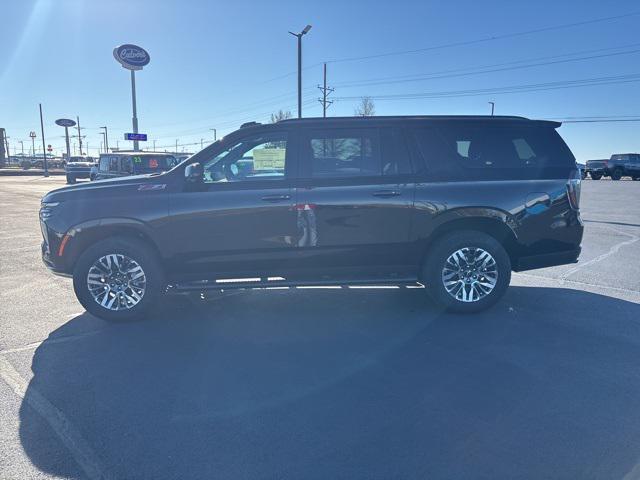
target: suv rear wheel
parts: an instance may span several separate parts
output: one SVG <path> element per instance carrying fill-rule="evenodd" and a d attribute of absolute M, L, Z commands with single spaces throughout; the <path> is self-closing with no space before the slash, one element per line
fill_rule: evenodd
<path fill-rule="evenodd" d="M 472 231 L 461 231 L 448 234 L 441 238 L 431 247 L 422 272 L 422 278 L 430 295 L 436 303 L 453 312 L 470 313 L 481 311 L 495 304 L 505 292 L 510 282 L 511 274 L 511 263 L 508 255 L 502 245 L 494 238 L 482 232 Z"/>
<path fill-rule="evenodd" d="M 598 173 L 590 173 L 591 179 L 596 180 L 600 180 L 602 178 L 602 174 Z"/>
<path fill-rule="evenodd" d="M 144 242 L 135 239 L 115 237 L 97 243 L 86 250 L 77 261 L 73 276 L 74 290 L 79 301 L 87 311 L 96 316 L 109 321 L 127 320 L 141 317 L 149 313 L 158 302 L 165 287 L 164 276 L 157 257 Z"/>
<path fill-rule="evenodd" d="M 75 176 L 67 174 L 66 177 L 66 181 L 68 184 L 72 184 L 76 183 L 76 179 Z"/>
<path fill-rule="evenodd" d="M 611 174 L 611 179 L 616 181 L 621 179 L 623 175 L 623 171 L 621 169 L 617 168 L 613 170 Z"/>

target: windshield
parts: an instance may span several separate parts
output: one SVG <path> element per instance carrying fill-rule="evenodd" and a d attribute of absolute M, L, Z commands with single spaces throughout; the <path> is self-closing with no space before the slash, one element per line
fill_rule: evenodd
<path fill-rule="evenodd" d="M 176 165 L 176 160 L 174 156 L 168 155 L 134 155 L 130 157 L 132 162 L 135 173 L 155 173 L 169 170 Z"/>

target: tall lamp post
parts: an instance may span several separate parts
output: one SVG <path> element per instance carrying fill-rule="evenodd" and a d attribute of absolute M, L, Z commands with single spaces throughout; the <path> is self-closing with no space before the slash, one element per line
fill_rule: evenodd
<path fill-rule="evenodd" d="M 108 139 L 108 131 L 107 126 L 102 126 L 101 129 L 104 129 L 104 136 L 105 148 L 105 152 L 107 153 L 109 152 Z"/>
<path fill-rule="evenodd" d="M 494 116 L 495 102 L 491 101 L 487 102 L 491 105 L 491 116 Z"/>
<path fill-rule="evenodd" d="M 298 118 L 302 118 L 302 37 L 309 32 L 312 27 L 311 25 L 306 25 L 300 33 L 296 33 L 289 31 L 290 34 L 297 37 L 298 53 Z"/>

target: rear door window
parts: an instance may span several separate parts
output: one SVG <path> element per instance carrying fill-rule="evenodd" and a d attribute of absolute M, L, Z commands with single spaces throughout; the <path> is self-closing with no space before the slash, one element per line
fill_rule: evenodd
<path fill-rule="evenodd" d="M 383 171 L 381 156 L 379 133 L 377 128 L 361 128 L 357 129 L 345 128 L 343 129 L 327 129 L 307 131 L 303 133 L 302 158 L 303 177 L 320 179 L 370 177 L 381 176 Z"/>
<path fill-rule="evenodd" d="M 495 125 L 484 126 L 469 124 L 456 124 L 453 123 L 413 130 L 413 134 L 429 177 L 442 181 L 564 178 L 570 169 L 575 167 L 575 159 L 554 128 L 541 126 Z"/>
<path fill-rule="evenodd" d="M 119 160 L 117 156 L 111 156 L 109 162 L 109 170 L 111 173 L 115 173 L 119 171 Z"/>

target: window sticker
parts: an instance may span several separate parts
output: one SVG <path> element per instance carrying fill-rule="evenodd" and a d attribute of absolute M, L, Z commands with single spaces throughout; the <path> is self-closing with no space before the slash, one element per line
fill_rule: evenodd
<path fill-rule="evenodd" d="M 253 171 L 270 170 L 284 170 L 285 166 L 286 148 L 264 148 L 262 149 L 257 149 L 253 151 Z"/>

